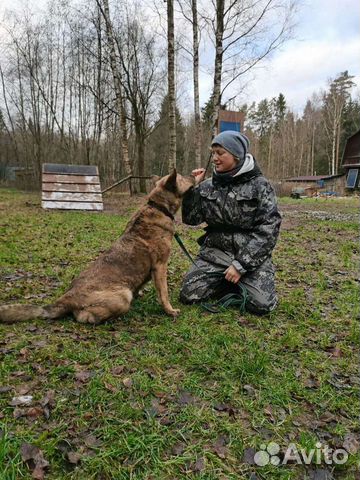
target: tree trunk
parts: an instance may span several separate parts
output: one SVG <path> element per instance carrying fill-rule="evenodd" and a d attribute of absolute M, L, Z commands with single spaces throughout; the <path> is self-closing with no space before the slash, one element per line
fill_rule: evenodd
<path fill-rule="evenodd" d="M 311 168 L 310 175 L 314 175 L 314 166 L 315 148 L 315 126 L 314 124 L 312 131 L 311 151 Z"/>
<path fill-rule="evenodd" d="M 197 0 L 192 0 L 192 10 L 193 42 L 193 71 L 194 93 L 194 103 L 195 125 L 195 167 L 200 169 L 201 165 L 201 121 L 200 112 L 199 89 L 199 50 L 198 27 Z"/>
<path fill-rule="evenodd" d="M 337 130 L 335 117 L 334 115 L 334 119 L 332 131 L 332 141 L 331 160 L 331 175 L 334 175 L 335 173 L 336 153 L 336 136 Z"/>
<path fill-rule="evenodd" d="M 145 137 L 142 131 L 141 127 L 135 124 L 135 135 L 137 147 L 138 167 L 139 177 L 145 177 Z M 140 178 L 139 183 L 141 193 L 146 193 L 146 180 L 143 178 Z"/>
<path fill-rule="evenodd" d="M 340 147 L 341 127 L 341 116 L 339 119 L 337 130 L 336 152 L 335 173 L 336 174 L 338 174 L 340 165 L 340 157 L 339 153 Z"/>
<path fill-rule="evenodd" d="M 213 90 L 213 104 L 212 127 L 212 131 L 214 137 L 217 133 L 217 129 L 219 114 L 221 99 L 221 86 L 222 72 L 223 50 L 224 21 L 224 16 L 225 0 L 216 0 L 216 35 L 215 46 L 216 50 L 215 55 L 214 81 Z"/>
<path fill-rule="evenodd" d="M 301 143 L 300 158 L 298 168 L 298 174 L 296 175 L 300 176 L 302 172 L 303 159 L 304 149 L 304 144 L 302 141 Z"/>
<path fill-rule="evenodd" d="M 121 133 L 120 140 L 120 148 L 125 169 L 126 175 L 132 175 L 132 170 L 131 165 L 129 160 L 127 132 L 126 115 L 122 93 L 122 90 L 119 69 L 116 62 L 115 38 L 110 17 L 109 6 L 108 0 L 103 0 L 103 14 L 106 25 L 106 30 L 107 38 L 110 50 L 110 64 L 113 77 L 115 90 L 117 111 L 119 116 Z"/>
<path fill-rule="evenodd" d="M 273 129 L 271 126 L 269 134 L 268 157 L 268 170 L 267 175 L 273 178 L 272 165 L 272 149 L 273 133 Z"/>
<path fill-rule="evenodd" d="M 168 43 L 168 88 L 169 110 L 169 171 L 176 167 L 176 110 L 175 87 L 175 59 L 174 36 L 174 15 L 173 0 L 167 0 Z"/>

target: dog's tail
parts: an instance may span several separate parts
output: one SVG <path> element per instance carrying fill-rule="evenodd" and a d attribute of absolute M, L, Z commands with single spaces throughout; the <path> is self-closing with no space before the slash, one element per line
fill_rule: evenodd
<path fill-rule="evenodd" d="M 13 304 L 11 305 L 4 305 L 0 306 L 0 323 L 12 323 L 23 322 L 34 319 L 38 318 L 45 319 L 55 319 L 69 313 L 69 306 L 56 304 L 45 306 L 41 306 L 21 304 Z"/>

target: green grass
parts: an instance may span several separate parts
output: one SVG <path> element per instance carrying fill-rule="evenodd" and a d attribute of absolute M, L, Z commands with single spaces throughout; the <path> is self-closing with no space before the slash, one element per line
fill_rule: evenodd
<path fill-rule="evenodd" d="M 48 323 L 38 320 L 26 324 L 0 325 L 0 387 L 10 387 L 0 394 L 0 480 L 31 479 L 31 470 L 21 459 L 20 446 L 25 442 L 39 446 L 50 465 L 45 478 L 73 480 L 96 479 L 142 480 L 183 479 L 225 480 L 246 479 L 254 472 L 259 479 L 284 480 L 309 478 L 309 468 L 299 465 L 257 467 L 245 462 L 243 456 L 246 450 L 274 440 L 284 451 L 290 442 L 308 451 L 320 440 L 333 448 L 340 448 L 346 436 L 358 431 L 359 399 L 357 356 L 359 342 L 357 269 L 358 265 L 357 223 L 353 218 L 355 203 L 354 199 L 290 201 L 281 199 L 284 212 L 284 227 L 274 254 L 280 300 L 279 308 L 268 317 L 241 315 L 235 310 L 211 315 L 194 306 L 181 306 L 178 300 L 181 279 L 190 264 L 175 243 L 169 269 L 169 282 L 172 304 L 183 312 L 175 321 L 165 315 L 157 302 L 154 287 L 150 283 L 143 298 L 135 300 L 131 312 L 117 321 L 94 327 L 80 325 L 69 319 Z M 73 277 L 102 250 L 108 247 L 123 230 L 130 215 L 41 211 L 37 195 L 8 190 L 0 190 L 1 232 L 1 302 L 49 303 L 68 287 Z M 23 407 L 22 417 L 9 402 L 25 389 L 33 398 L 33 405 L 41 408 L 39 416 L 29 417 L 29 407 Z M 334 478 L 355 479 L 359 458 L 352 454 L 347 463 L 334 469 Z M 178 229 L 187 247 L 196 255 L 199 230 L 179 225 Z M 335 218 L 322 220 L 307 214 L 314 210 L 326 211 Z M 77 452 L 82 459 L 75 465 L 69 462 L 68 452 Z M 53 391 L 54 401 L 43 410 L 48 391 Z M 224 444 L 222 452 L 215 446 L 220 438 Z M 96 437 L 95 443 L 88 442 L 89 435 Z M 322 464 L 319 468 L 334 468 Z"/>

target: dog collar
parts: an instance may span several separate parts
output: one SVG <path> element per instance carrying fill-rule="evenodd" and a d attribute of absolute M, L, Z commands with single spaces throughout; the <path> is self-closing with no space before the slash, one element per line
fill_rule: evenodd
<path fill-rule="evenodd" d="M 174 216 L 173 215 L 167 208 L 163 206 L 158 204 L 151 200 L 149 200 L 148 203 L 149 206 L 156 209 L 160 211 L 173 220 L 174 220 Z"/>

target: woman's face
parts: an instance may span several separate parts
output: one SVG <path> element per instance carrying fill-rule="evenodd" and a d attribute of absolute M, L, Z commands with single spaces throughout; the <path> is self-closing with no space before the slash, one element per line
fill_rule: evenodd
<path fill-rule="evenodd" d="M 215 170 L 220 173 L 229 171 L 233 169 L 237 166 L 237 161 L 234 156 L 222 147 L 216 145 L 212 147 L 213 156 L 212 160 L 215 166 Z"/>

